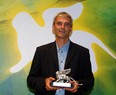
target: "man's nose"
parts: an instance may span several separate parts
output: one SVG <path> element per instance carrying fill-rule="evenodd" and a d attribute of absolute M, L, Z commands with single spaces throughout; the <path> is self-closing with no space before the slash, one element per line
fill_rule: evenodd
<path fill-rule="evenodd" d="M 65 28 L 65 23 L 62 23 L 61 28 Z"/>

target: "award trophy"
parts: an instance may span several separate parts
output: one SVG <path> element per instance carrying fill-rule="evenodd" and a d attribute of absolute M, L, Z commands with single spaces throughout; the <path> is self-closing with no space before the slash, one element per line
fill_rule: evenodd
<path fill-rule="evenodd" d="M 64 69 L 66 70 L 58 71 L 56 72 L 56 76 L 57 80 L 51 83 L 51 86 L 58 87 L 65 88 L 69 87 L 67 88 L 72 88 L 74 86 L 69 82 L 72 80 L 76 82 L 73 78 L 66 75 L 67 73 L 68 75 L 71 71 L 71 69 Z"/>

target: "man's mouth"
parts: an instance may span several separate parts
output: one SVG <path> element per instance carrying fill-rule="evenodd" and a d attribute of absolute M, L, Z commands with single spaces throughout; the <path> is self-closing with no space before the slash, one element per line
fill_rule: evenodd
<path fill-rule="evenodd" d="M 64 33 L 65 33 L 65 30 L 59 30 L 59 32 Z"/>

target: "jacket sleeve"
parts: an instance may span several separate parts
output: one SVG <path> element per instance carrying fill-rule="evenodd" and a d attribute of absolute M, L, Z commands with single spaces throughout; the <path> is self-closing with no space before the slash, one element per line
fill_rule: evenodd
<path fill-rule="evenodd" d="M 80 62 L 81 66 L 80 64 L 81 71 L 81 75 L 79 76 L 81 76 L 80 80 L 77 81 L 82 84 L 83 84 L 83 85 L 79 87 L 78 92 L 83 93 L 90 93 L 92 91 L 94 84 L 94 77 L 92 71 L 90 57 L 89 50 L 87 49 L 85 49 L 84 53 L 83 51 L 80 58 Z"/>
<path fill-rule="evenodd" d="M 28 76 L 27 77 L 27 84 L 30 90 L 31 89 L 34 91 L 41 91 L 45 90 L 45 78 L 41 77 L 41 68 L 40 70 L 41 63 L 41 59 L 40 54 L 37 48 L 32 62 L 32 63 L 30 71 Z"/>

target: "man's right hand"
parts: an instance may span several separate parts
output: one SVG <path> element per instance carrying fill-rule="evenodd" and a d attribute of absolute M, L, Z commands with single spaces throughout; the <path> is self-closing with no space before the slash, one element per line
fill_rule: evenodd
<path fill-rule="evenodd" d="M 45 86 L 46 90 L 50 91 L 51 90 L 57 90 L 57 88 L 55 87 L 50 86 L 50 83 L 56 79 L 52 77 L 48 77 L 50 78 L 46 78 L 45 81 Z"/>

